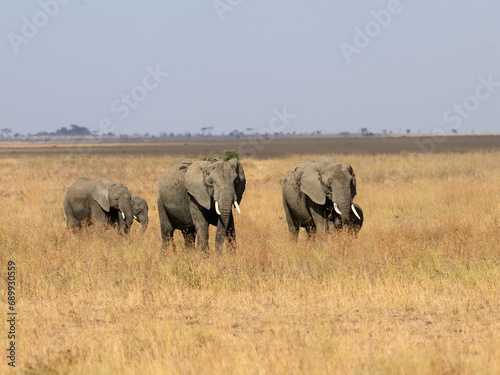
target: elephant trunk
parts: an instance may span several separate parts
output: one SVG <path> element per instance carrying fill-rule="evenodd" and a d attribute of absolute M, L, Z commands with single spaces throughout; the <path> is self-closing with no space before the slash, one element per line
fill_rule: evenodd
<path fill-rule="evenodd" d="M 225 228 L 228 228 L 229 222 L 232 214 L 233 198 L 235 194 L 233 189 L 227 187 L 223 189 L 219 192 L 220 193 L 215 195 L 216 209 L 217 213 L 220 217 Z"/>
<path fill-rule="evenodd" d="M 352 200 L 351 193 L 349 189 L 338 189 L 332 194 L 335 198 L 334 205 L 334 210 L 340 217 L 341 222 L 346 223 L 350 221 L 351 217 L 351 210 Z"/>
<path fill-rule="evenodd" d="M 147 230 L 148 223 L 148 219 L 146 218 L 147 219 L 143 219 L 141 222 L 141 231 L 144 232 L 145 232 L 146 228 Z"/>
<path fill-rule="evenodd" d="M 128 228 L 132 225 L 134 217 L 131 202 L 129 201 L 127 202 L 121 202 L 119 205 L 120 214 L 122 217 L 124 221 L 126 229 L 127 228 Z"/>

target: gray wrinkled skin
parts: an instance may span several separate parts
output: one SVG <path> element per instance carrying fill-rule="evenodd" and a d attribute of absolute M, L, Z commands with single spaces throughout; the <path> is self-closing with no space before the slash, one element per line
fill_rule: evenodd
<path fill-rule="evenodd" d="M 240 203 L 245 189 L 246 180 L 242 166 L 236 159 L 226 162 L 215 159 L 199 161 L 186 160 L 171 167 L 159 181 L 158 190 L 158 208 L 160 221 L 162 242 L 164 251 L 172 242 L 173 232 L 177 229 L 182 231 L 187 247 L 193 247 L 197 238 L 197 248 L 208 251 L 208 233 L 209 225 L 217 226 L 216 239 L 216 252 L 221 253 L 223 244 L 226 240 L 231 247 L 235 248 L 236 238 L 232 208 L 235 201 Z M 216 213 L 215 204 L 217 200 L 219 207 L 220 215 Z"/>
<path fill-rule="evenodd" d="M 363 223 L 363 213 L 359 205 L 353 203 L 353 198 L 356 194 L 356 181 L 354 172 L 351 166 L 337 162 L 331 158 L 324 158 L 317 162 L 310 160 L 305 161 L 290 169 L 287 173 L 282 183 L 283 203 L 290 233 L 297 239 L 300 227 L 304 227 L 310 237 L 318 229 L 323 232 L 327 232 L 344 227 L 349 227 L 357 234 Z M 353 204 L 362 220 L 359 220 L 352 211 L 351 204 Z M 338 205 L 341 215 L 334 211 L 334 202 Z"/>
<path fill-rule="evenodd" d="M 131 197 L 127 187 L 123 184 L 117 183 L 108 178 L 100 178 L 96 179 L 80 178 L 68 188 L 63 204 L 67 220 L 67 226 L 74 232 L 83 225 L 97 224 L 102 225 L 110 224 L 109 216 L 114 216 L 118 217 L 118 229 L 119 233 L 128 233 L 133 220 L 133 215 Z M 126 216 L 124 220 L 122 213 Z"/>

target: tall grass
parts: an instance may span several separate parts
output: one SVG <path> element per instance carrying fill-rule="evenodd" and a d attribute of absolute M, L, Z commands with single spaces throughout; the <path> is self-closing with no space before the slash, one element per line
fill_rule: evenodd
<path fill-rule="evenodd" d="M 332 155 L 338 160 L 353 165 L 358 183 L 357 203 L 363 208 L 366 223 L 356 239 L 344 233 L 307 240 L 302 232 L 297 243 L 290 241 L 281 201 L 281 180 L 289 168 L 305 158 L 293 156 L 263 161 L 242 160 L 248 182 L 241 206 L 242 214 L 236 216 L 238 251 L 218 257 L 213 252 L 214 230 L 211 234 L 211 255 L 207 260 L 197 251 L 184 252 L 180 235 L 176 233 L 177 250 L 160 259 L 159 221 L 156 206 L 157 183 L 165 170 L 180 160 L 167 157 L 97 156 L 22 156 L 0 159 L 0 199 L 1 273 L 5 278 L 8 260 L 15 260 L 18 268 L 18 357 L 21 373 L 35 374 L 238 373 L 405 373 L 409 374 L 500 373 L 500 208 L 499 204 L 500 168 L 499 152 L 478 152 L 466 154 Z M 149 229 L 142 235 L 136 222 L 129 236 L 121 237 L 114 231 L 89 228 L 74 236 L 67 230 L 62 205 L 66 189 L 81 176 L 95 177 L 106 176 L 126 184 L 131 191 L 147 199 L 150 209 Z M 5 283 L 0 284 L 0 310 L 7 312 Z M 7 343 L 7 323 L 0 325 L 1 342 Z M 7 370 L 6 360 L 1 361 L 0 368 Z"/>

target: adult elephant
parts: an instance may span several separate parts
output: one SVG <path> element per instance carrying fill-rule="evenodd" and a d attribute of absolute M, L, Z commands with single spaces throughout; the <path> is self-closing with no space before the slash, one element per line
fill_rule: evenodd
<path fill-rule="evenodd" d="M 163 249 L 167 248 L 172 239 L 174 230 L 182 230 L 187 247 L 193 246 L 198 236 L 197 248 L 208 251 L 208 237 L 209 225 L 217 226 L 216 239 L 216 250 L 219 254 L 226 239 L 229 245 L 235 247 L 235 230 L 232 210 L 233 204 L 238 212 L 240 212 L 238 205 L 241 201 L 245 188 L 246 181 L 243 169 L 238 160 L 222 161 L 217 159 L 200 161 L 186 160 L 170 168 L 159 181 L 158 190 L 158 208 L 160 221 Z"/>
<path fill-rule="evenodd" d="M 68 188 L 64 201 L 64 209 L 67 220 L 67 226 L 74 232 L 85 223 L 88 224 L 97 223 L 103 225 L 109 223 L 109 216 L 118 216 L 118 231 L 121 233 L 127 233 L 133 221 L 133 213 L 132 208 L 131 195 L 125 185 L 115 182 L 108 178 L 99 178 L 95 179 L 81 178 Z"/>
<path fill-rule="evenodd" d="M 288 171 L 282 183 L 283 203 L 289 230 L 296 239 L 300 227 L 304 227 L 310 237 L 319 227 L 320 231 L 327 232 L 331 228 L 340 228 L 344 226 L 352 227 L 355 231 L 359 231 L 363 222 L 362 210 L 359 206 L 353 204 L 353 199 L 356 194 L 356 180 L 354 172 L 350 165 L 338 163 L 333 158 L 324 158 L 317 162 L 310 160 L 302 162 Z"/>
<path fill-rule="evenodd" d="M 132 211 L 134 220 L 135 220 L 141 224 L 141 231 L 143 232 L 147 229 L 148 223 L 148 205 L 145 199 L 135 194 L 131 194 Z M 119 220 L 120 216 L 118 211 L 111 211 L 108 215 L 110 222 L 115 226 L 119 226 Z"/>

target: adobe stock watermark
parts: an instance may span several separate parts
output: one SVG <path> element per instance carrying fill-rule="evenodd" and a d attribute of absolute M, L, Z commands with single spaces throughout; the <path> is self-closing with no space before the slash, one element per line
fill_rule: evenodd
<path fill-rule="evenodd" d="M 462 125 L 464 121 L 480 108 L 481 103 L 491 98 L 492 96 L 500 86 L 500 81 L 494 81 L 493 74 L 489 74 L 486 78 L 482 75 L 477 78 L 478 82 L 472 94 L 467 96 L 458 103 L 455 102 L 450 108 L 444 111 L 442 118 L 447 123 L 453 124 L 450 129 L 453 130 L 458 130 Z M 446 138 L 444 135 L 445 131 L 439 127 L 433 130 L 433 136 L 422 140 L 416 140 L 415 143 L 423 153 L 428 153 L 436 151 L 436 146 L 445 142 Z"/>
<path fill-rule="evenodd" d="M 170 73 L 162 71 L 158 63 L 154 68 L 150 66 L 145 67 L 147 74 L 142 78 L 141 83 L 135 86 L 129 91 L 120 95 L 120 97 L 112 101 L 110 105 L 110 111 L 115 114 L 119 120 L 125 120 L 133 110 L 139 107 L 141 103 L 145 101 L 150 93 L 159 87 L 159 86 L 170 74 Z M 115 130 L 115 121 L 110 117 L 105 117 L 100 120 L 98 134 L 101 136 Z"/>
<path fill-rule="evenodd" d="M 218 16 L 220 20 L 220 21 L 224 21 L 226 12 L 231 12 L 231 13 L 245 1 L 243 0 L 213 0 L 212 3 L 214 9 Z"/>
<path fill-rule="evenodd" d="M 20 33 L 10 32 L 6 35 L 15 53 L 19 53 L 21 45 L 25 45 L 39 34 L 40 30 L 47 26 L 51 19 L 55 18 L 59 14 L 61 7 L 71 2 L 73 0 L 39 0 L 38 5 L 40 9 L 34 13 L 31 17 L 22 17 L 21 20 L 22 23 Z"/>
<path fill-rule="evenodd" d="M 260 129 L 257 133 L 257 138 L 246 141 L 239 145 L 237 151 L 243 156 L 250 158 L 254 158 L 259 151 L 263 151 L 272 141 L 276 133 L 282 132 L 291 122 L 291 120 L 296 119 L 296 114 L 288 113 L 285 105 L 281 111 L 276 108 L 273 108 L 273 116 L 270 120 L 268 126 Z"/>
<path fill-rule="evenodd" d="M 170 74 L 170 73 L 162 71 L 158 63 L 154 67 L 148 66 L 145 68 L 146 72 L 139 84 L 136 85 L 126 92 L 121 95 L 110 103 L 109 110 L 116 116 L 103 117 L 98 124 L 98 128 L 93 130 L 91 135 L 83 136 L 84 143 L 79 143 L 68 150 L 68 156 L 86 155 L 91 154 L 94 146 L 102 142 L 105 136 L 115 131 L 117 127 L 116 122 L 124 120 L 131 115 L 132 110 L 137 109 L 147 98 L 151 92 L 159 87 Z M 54 163 L 54 167 L 62 166 L 62 161 L 58 160 L 58 164 Z"/>
<path fill-rule="evenodd" d="M 391 23 L 396 15 L 400 14 L 404 9 L 404 8 L 400 0 L 389 0 L 386 5 L 386 9 L 382 9 L 378 11 L 374 10 L 370 11 L 371 19 L 362 27 L 355 27 L 354 30 L 355 33 L 352 44 L 345 42 L 340 42 L 339 46 L 345 58 L 347 63 L 351 63 L 353 54 L 359 55 L 363 49 L 367 48 L 376 37 L 379 36 L 383 29 L 387 28 Z M 407 0 L 410 2 L 413 0 Z"/>

